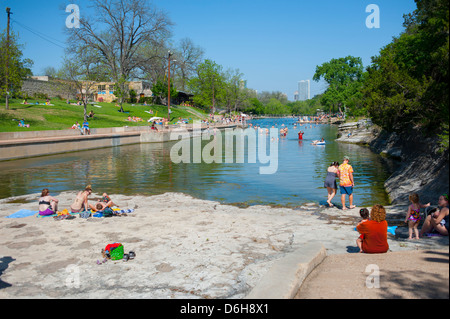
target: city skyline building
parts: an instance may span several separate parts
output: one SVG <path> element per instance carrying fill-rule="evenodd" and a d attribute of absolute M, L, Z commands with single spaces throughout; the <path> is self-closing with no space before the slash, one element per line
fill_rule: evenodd
<path fill-rule="evenodd" d="M 311 99 L 310 90 L 310 80 L 302 80 L 298 82 L 298 100 L 301 101 L 305 101 Z"/>

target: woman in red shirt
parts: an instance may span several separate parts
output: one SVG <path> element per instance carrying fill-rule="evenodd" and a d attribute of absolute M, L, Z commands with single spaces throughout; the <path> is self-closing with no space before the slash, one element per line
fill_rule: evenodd
<path fill-rule="evenodd" d="M 387 233 L 388 225 L 386 219 L 386 213 L 385 208 L 381 205 L 374 205 L 371 211 L 370 220 L 360 224 L 357 227 L 357 229 L 362 236 L 363 234 L 362 247 L 362 251 L 365 253 L 375 254 L 380 253 L 386 253 L 389 249 L 387 238 Z"/>

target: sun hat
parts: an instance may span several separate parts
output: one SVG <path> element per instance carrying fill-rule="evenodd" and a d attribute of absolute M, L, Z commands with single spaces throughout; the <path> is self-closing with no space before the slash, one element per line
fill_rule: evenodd
<path fill-rule="evenodd" d="M 344 156 L 343 159 L 346 160 L 350 161 L 350 158 L 348 156 Z"/>

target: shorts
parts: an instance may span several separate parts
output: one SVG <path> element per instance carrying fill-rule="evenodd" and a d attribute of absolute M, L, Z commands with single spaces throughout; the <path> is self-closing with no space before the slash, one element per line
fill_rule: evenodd
<path fill-rule="evenodd" d="M 349 187 L 344 186 L 340 186 L 340 193 L 343 195 L 352 195 L 353 193 L 353 186 L 347 186 Z"/>
<path fill-rule="evenodd" d="M 47 216 L 55 214 L 56 213 L 52 211 L 50 207 L 48 208 L 44 211 L 41 212 L 40 210 L 39 215 L 43 216 Z"/>

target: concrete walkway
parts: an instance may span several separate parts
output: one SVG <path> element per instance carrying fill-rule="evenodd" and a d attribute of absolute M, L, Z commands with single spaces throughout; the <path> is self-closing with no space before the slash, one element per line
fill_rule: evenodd
<path fill-rule="evenodd" d="M 443 250 L 424 250 L 397 252 L 390 252 L 386 254 L 358 254 L 334 255 L 326 257 L 322 263 L 309 274 L 294 299 L 449 299 L 449 252 L 448 248 Z M 374 278 L 377 268 L 379 272 L 379 287 L 376 286 L 377 282 Z M 370 285 L 365 285 L 367 280 Z"/>

